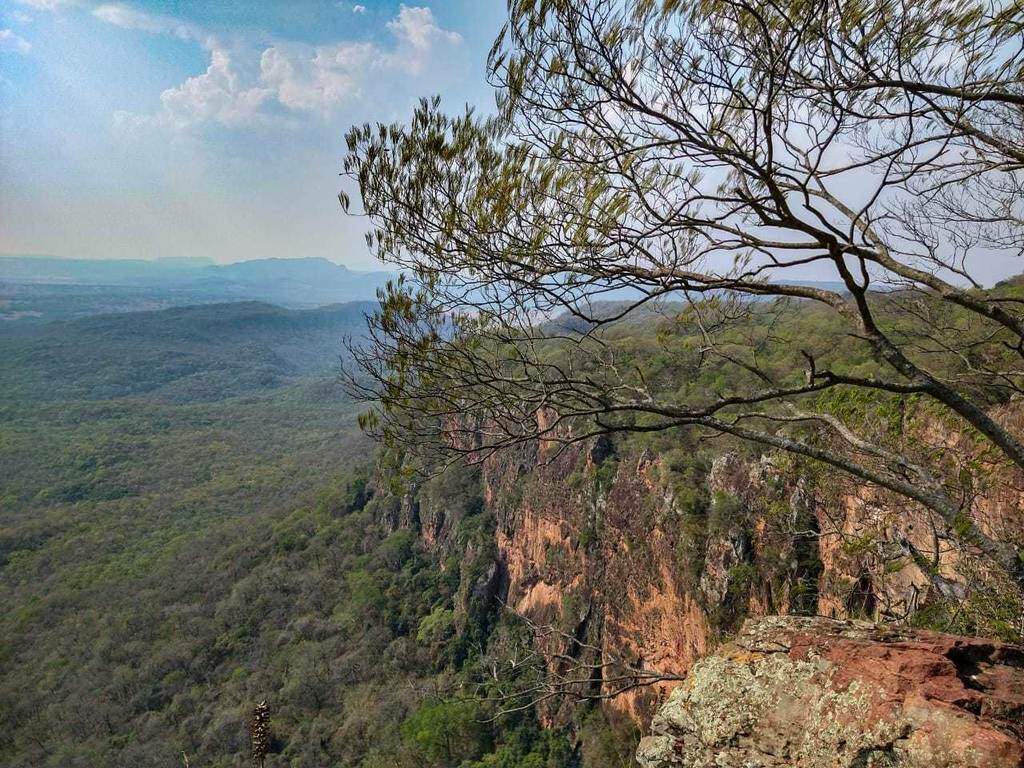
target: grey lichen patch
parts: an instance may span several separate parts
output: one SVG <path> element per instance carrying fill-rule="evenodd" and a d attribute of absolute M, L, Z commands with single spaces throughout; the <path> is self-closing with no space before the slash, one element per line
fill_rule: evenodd
<path fill-rule="evenodd" d="M 642 737 L 637 748 L 636 756 L 637 762 L 641 765 L 664 765 L 667 757 L 673 754 L 674 739 L 670 736 L 660 735 Z"/>
<path fill-rule="evenodd" d="M 1021 768 L 1024 764 L 1024 737 L 1002 715 L 1001 702 L 1018 700 L 1020 649 L 987 640 L 923 633 L 862 622 L 791 616 L 749 620 L 734 641 L 692 667 L 684 684 L 674 691 L 652 723 L 652 734 L 643 743 L 636 757 L 642 768 Z M 966 659 L 967 649 L 991 687 L 961 688 L 960 679 L 950 674 L 951 648 Z M 949 704 L 959 695 L 977 705 L 970 709 Z"/>
<path fill-rule="evenodd" d="M 818 637 L 824 636 L 860 640 L 897 640 L 903 637 L 891 629 L 883 629 L 869 622 L 853 620 L 833 620 L 819 617 L 781 616 L 765 616 L 745 623 L 735 642 L 737 646 L 747 650 L 768 653 L 788 651 L 795 634 L 804 633 Z"/>
<path fill-rule="evenodd" d="M 832 684 L 830 664 L 820 660 L 793 660 L 782 654 L 772 654 L 747 661 L 718 656 L 708 658 L 695 665 L 683 686 L 674 691 L 652 724 L 653 737 L 637 755 L 640 765 L 649 768 L 684 766 L 688 768 L 766 768 L 770 766 L 806 766 L 810 768 L 852 768 L 873 752 L 893 756 L 892 743 L 906 731 L 903 723 L 871 720 L 872 691 L 856 681 L 845 690 L 837 690 Z"/>
<path fill-rule="evenodd" d="M 724 746 L 752 730 L 766 709 L 776 704 L 782 684 L 797 685 L 810 679 L 816 671 L 814 665 L 804 662 L 792 662 L 779 656 L 771 656 L 757 663 L 742 664 L 718 657 L 712 657 L 697 664 L 688 679 L 689 685 L 681 691 L 677 717 L 684 721 L 688 729 L 697 734 L 701 743 L 706 746 Z"/>
<path fill-rule="evenodd" d="M 795 754 L 798 759 L 811 765 L 827 765 L 830 759 L 841 760 L 838 764 L 854 766 L 858 756 L 889 751 L 895 741 L 903 736 L 906 731 L 905 723 L 871 719 L 871 692 L 856 680 L 844 691 L 837 691 L 828 686 L 820 689 L 811 697 L 807 720 L 807 730 Z"/>

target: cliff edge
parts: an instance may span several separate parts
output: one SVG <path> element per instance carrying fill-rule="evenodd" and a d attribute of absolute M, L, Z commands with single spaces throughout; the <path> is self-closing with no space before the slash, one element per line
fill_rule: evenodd
<path fill-rule="evenodd" d="M 693 665 L 684 683 L 674 691 L 652 720 L 651 734 L 641 741 L 636 758 L 643 768 L 1019 768 L 1024 765 L 1024 647 L 986 640 L 924 631 L 886 629 L 867 622 L 833 620 L 819 617 L 769 616 L 746 621 L 736 639 Z"/>

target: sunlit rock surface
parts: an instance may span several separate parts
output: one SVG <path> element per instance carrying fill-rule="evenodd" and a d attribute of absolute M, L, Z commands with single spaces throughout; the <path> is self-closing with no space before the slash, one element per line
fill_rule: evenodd
<path fill-rule="evenodd" d="M 653 719 L 650 734 L 639 745 L 637 757 L 642 768 L 783 768 L 1019 768 L 1024 765 L 1024 648 L 986 640 L 931 632 L 882 629 L 868 623 L 815 618 L 770 616 L 747 621 L 736 640 L 694 665 L 684 683 L 674 691 Z"/>

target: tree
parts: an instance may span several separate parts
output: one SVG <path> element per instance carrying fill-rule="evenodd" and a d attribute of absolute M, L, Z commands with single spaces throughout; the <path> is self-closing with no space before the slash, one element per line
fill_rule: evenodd
<path fill-rule="evenodd" d="M 403 738 L 418 749 L 430 765 L 445 766 L 457 766 L 468 760 L 477 759 L 486 752 L 489 744 L 487 729 L 483 722 L 477 705 L 470 701 L 435 701 L 425 703 L 402 724 Z"/>
<path fill-rule="evenodd" d="M 690 2 L 527 0 L 510 4 L 509 22 L 492 50 L 488 69 L 498 92 L 498 116 L 444 115 L 437 99 L 422 101 L 409 124 L 352 128 L 344 170 L 357 184 L 372 228 L 367 241 L 381 259 L 407 271 L 381 294 L 381 309 L 370 321 L 371 343 L 354 351 L 362 375 L 353 384 L 378 403 L 363 422 L 398 446 L 423 447 L 476 460 L 522 441 L 576 442 L 599 434 L 684 427 L 741 439 L 807 457 L 913 500 L 935 514 L 946 536 L 952 531 L 1021 579 L 1021 563 L 1015 548 L 983 533 L 971 520 L 972 485 L 952 452 L 919 449 L 865 419 L 828 407 L 832 394 L 856 392 L 876 403 L 897 401 L 977 435 L 995 462 L 1024 469 L 1024 443 L 998 409 L 1021 392 L 1024 333 L 1021 293 L 1012 286 L 984 290 L 978 277 L 988 262 L 1019 260 L 1024 246 L 1024 7 L 994 0 L 767 0 L 694 0 Z M 682 394 L 650 385 L 635 355 L 615 343 L 612 329 L 674 299 L 677 326 L 688 341 L 676 360 L 678 373 L 717 385 Z M 808 269 L 832 284 L 801 282 Z M 813 334 L 798 322 L 801 315 L 814 316 Z"/>

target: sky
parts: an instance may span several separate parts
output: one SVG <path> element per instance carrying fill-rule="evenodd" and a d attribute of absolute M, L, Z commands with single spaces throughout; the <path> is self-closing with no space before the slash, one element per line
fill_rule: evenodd
<path fill-rule="evenodd" d="M 505 0 L 412 0 L 406 3 L 384 1 L 278 0 L 139 0 L 116 4 L 84 0 L 0 0 L 0 253 L 89 258 L 207 257 L 219 262 L 272 257 L 324 257 L 361 270 L 378 267 L 364 246 L 362 220 L 343 215 L 337 200 L 346 129 L 353 123 L 406 121 L 419 97 L 439 93 L 447 110 L 458 111 L 467 103 L 486 113 L 493 110 L 493 94 L 485 80 L 485 56 L 505 17 Z"/>

